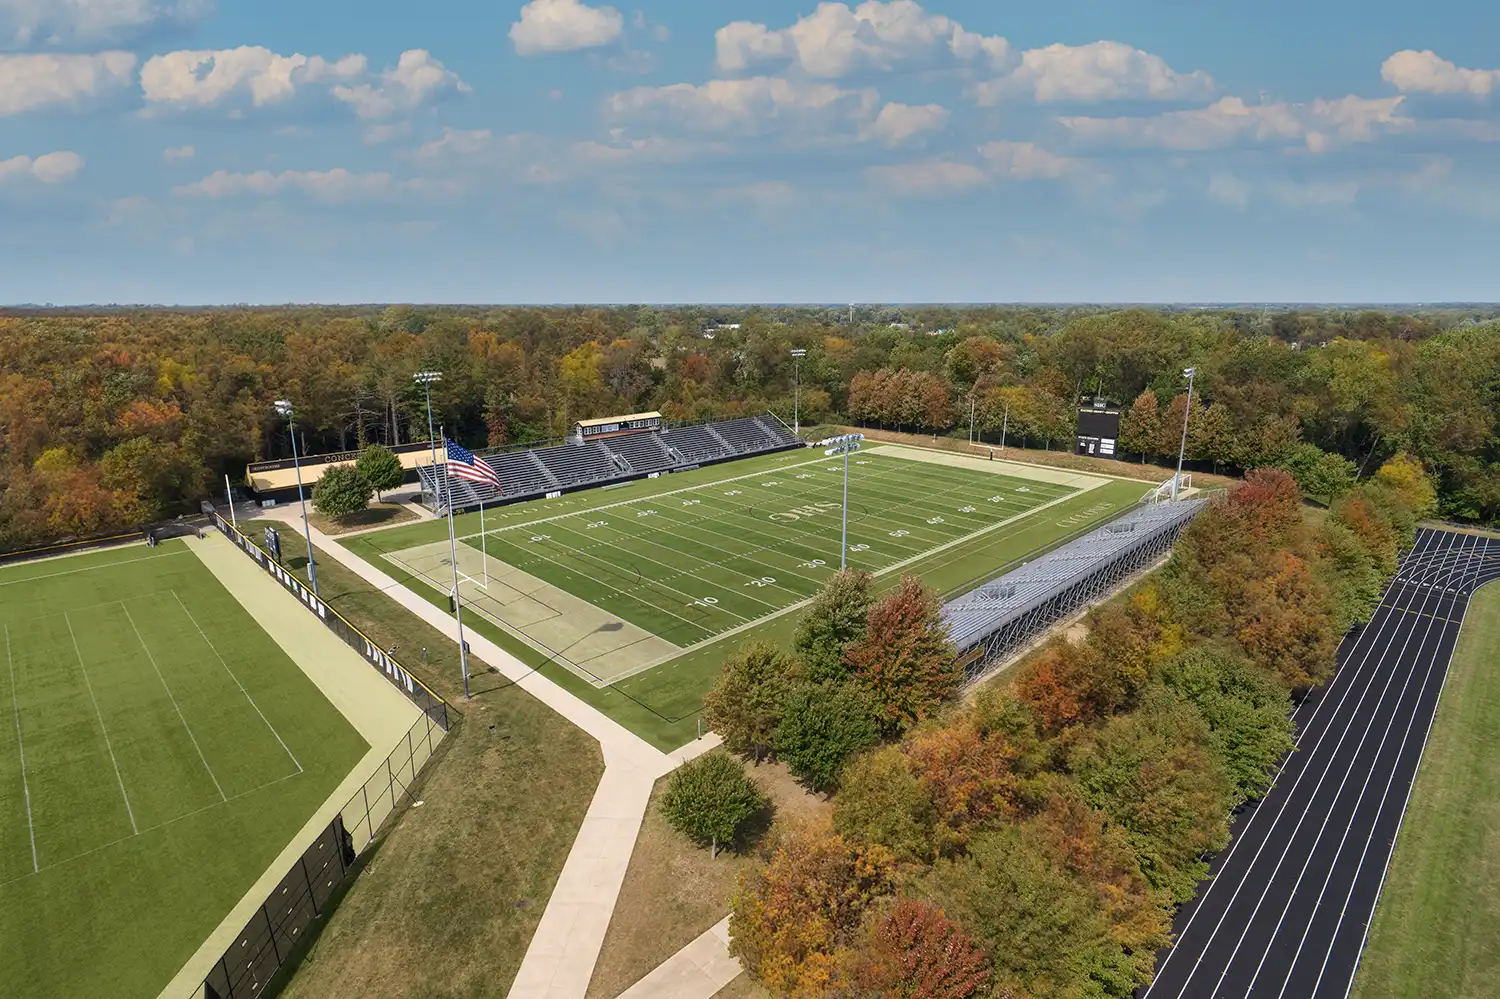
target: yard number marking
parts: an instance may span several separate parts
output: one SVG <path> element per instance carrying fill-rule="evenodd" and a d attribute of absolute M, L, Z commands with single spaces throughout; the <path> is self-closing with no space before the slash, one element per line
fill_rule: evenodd
<path fill-rule="evenodd" d="M 535 535 L 530 538 L 531 543 L 538 543 L 546 540 L 550 540 L 550 535 Z"/>
<path fill-rule="evenodd" d="M 695 600 L 688 606 L 706 606 L 711 607 L 718 604 L 718 599 L 713 597 L 705 597 Z"/>
<path fill-rule="evenodd" d="M 903 530 L 890 531 L 888 536 L 895 537 L 904 537 L 909 535 L 909 531 Z"/>
<path fill-rule="evenodd" d="M 595 522 L 590 522 L 586 524 L 586 529 L 593 529 L 608 526 L 608 522 L 600 521 Z"/>
<path fill-rule="evenodd" d="M 871 550 L 869 544 L 857 544 L 849 547 L 851 552 L 862 552 Z"/>
<path fill-rule="evenodd" d="M 639 511 L 636 515 L 638 518 L 656 515 L 656 510 L 647 510 Z"/>
<path fill-rule="evenodd" d="M 774 577 L 763 577 L 756 579 L 751 579 L 742 585 L 749 586 L 764 587 L 769 585 L 773 585 L 776 581 Z"/>
<path fill-rule="evenodd" d="M 964 513 L 975 513 L 977 508 L 971 505 L 970 505 L 960 508 L 959 512 Z"/>
<path fill-rule="evenodd" d="M 944 518 L 940 516 L 936 516 L 927 519 L 927 523 L 932 525 L 944 523 Z"/>
<path fill-rule="evenodd" d="M 813 559 L 813 560 L 800 563 L 800 567 L 807 568 L 816 568 L 826 566 L 826 561 L 822 559 Z"/>
<path fill-rule="evenodd" d="M 726 491 L 725 496 L 735 496 L 742 495 L 742 491 L 737 489 Z"/>
<path fill-rule="evenodd" d="M 701 500 L 695 499 L 685 500 L 682 502 L 682 506 L 686 507 L 701 504 Z"/>

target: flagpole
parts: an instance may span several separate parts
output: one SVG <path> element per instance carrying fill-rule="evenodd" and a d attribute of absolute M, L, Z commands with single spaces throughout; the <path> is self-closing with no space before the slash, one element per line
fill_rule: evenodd
<path fill-rule="evenodd" d="M 461 667 L 465 700 L 470 699 L 469 672 L 467 658 L 467 644 L 465 640 L 461 615 L 461 601 L 459 591 L 459 577 L 456 555 L 456 544 L 452 504 L 451 479 L 447 467 L 447 441 L 444 427 L 442 431 L 445 444 L 445 458 L 443 466 L 447 497 L 447 510 L 450 539 L 450 558 L 453 571 L 453 604 L 458 633 Z"/>
<path fill-rule="evenodd" d="M 487 551 L 487 537 L 484 518 L 484 506 L 482 496 L 480 494 L 481 536 L 484 582 L 486 589 L 488 584 Z M 483 460 L 476 457 L 476 461 Z"/>

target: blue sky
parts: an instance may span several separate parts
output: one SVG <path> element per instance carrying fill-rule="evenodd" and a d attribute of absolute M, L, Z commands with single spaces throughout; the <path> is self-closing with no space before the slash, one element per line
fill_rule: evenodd
<path fill-rule="evenodd" d="M 1053 0 L 1047 3 L 647 0 L 641 6 L 542 0 L 0 0 L 0 303 L 422 302 L 1407 301 L 1493 300 L 1500 267 L 1500 5 L 1469 0 L 1318 0 Z"/>

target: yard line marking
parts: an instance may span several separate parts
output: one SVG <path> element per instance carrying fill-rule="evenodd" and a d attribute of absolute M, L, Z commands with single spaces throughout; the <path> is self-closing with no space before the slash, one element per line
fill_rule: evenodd
<path fill-rule="evenodd" d="M 95 709 L 118 782 L 134 834 L 139 835 L 139 830 L 125 788 L 122 775 L 98 704 L 87 671 L 69 615 L 65 611 L 63 615 L 70 635 L 91 702 Z"/>
<path fill-rule="evenodd" d="M 168 557 L 189 553 L 188 548 L 135 559 L 128 559 L 60 572 L 3 581 L 0 581 L 0 586 L 6 586 L 32 582 L 43 579 L 52 578 L 85 572 L 89 572 L 121 565 L 132 564 L 136 562 Z"/>
<path fill-rule="evenodd" d="M 220 795 L 222 801 L 228 801 L 227 796 L 208 763 L 180 708 L 155 659 L 146 644 L 126 605 L 122 599 L 119 603 L 159 679 L 203 764 Z"/>
<path fill-rule="evenodd" d="M 225 670 L 231 677 L 241 692 L 275 737 L 294 764 L 299 774 L 303 772 L 300 763 L 280 735 L 261 710 L 209 638 L 174 589 L 171 592 L 183 610 L 210 648 Z"/>
<path fill-rule="evenodd" d="M 4 633 L 10 682 L 12 690 L 13 708 L 18 741 L 18 750 L 20 758 L 23 789 L 27 812 L 28 827 L 34 872 L 39 870 L 37 849 L 35 839 L 26 769 L 15 678 L 9 633 L 8 624 L 4 626 Z"/>

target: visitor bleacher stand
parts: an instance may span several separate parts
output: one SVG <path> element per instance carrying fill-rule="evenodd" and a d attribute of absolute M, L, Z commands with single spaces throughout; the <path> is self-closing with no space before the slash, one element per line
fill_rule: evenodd
<path fill-rule="evenodd" d="M 518 501 L 757 455 L 805 446 L 776 416 L 764 415 L 623 435 L 578 443 L 564 442 L 476 454 L 494 468 L 502 483 L 501 489 L 447 475 L 441 463 L 435 472 L 427 466 L 418 467 L 425 503 L 436 512 L 445 512 L 450 487 L 454 511 Z"/>

